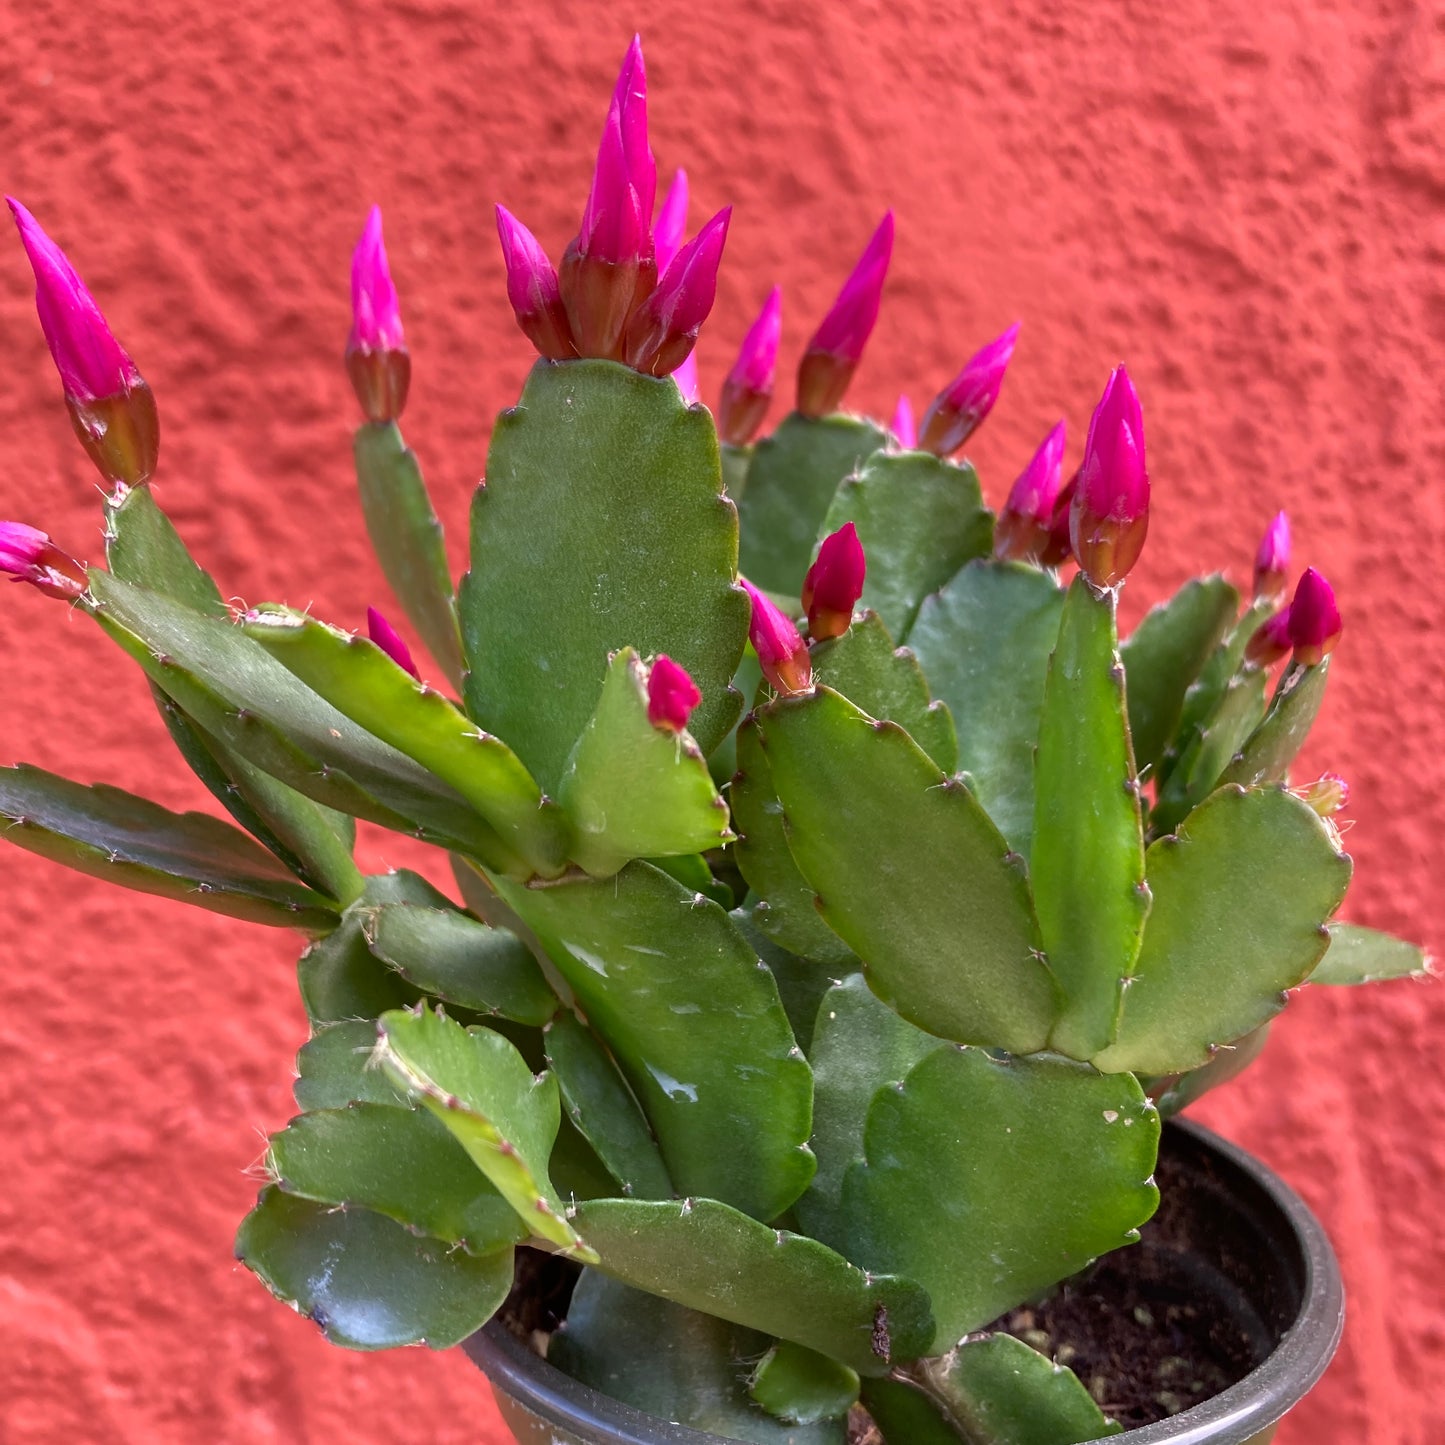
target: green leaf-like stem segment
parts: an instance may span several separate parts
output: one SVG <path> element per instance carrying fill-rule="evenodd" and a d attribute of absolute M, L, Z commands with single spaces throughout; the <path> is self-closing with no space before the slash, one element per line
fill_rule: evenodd
<path fill-rule="evenodd" d="M 845 1416 L 859 1396 L 859 1377 L 856 1371 L 826 1356 L 789 1341 L 781 1341 L 770 1349 L 759 1364 L 749 1385 L 749 1392 L 754 1400 L 778 1418 L 795 1424 L 809 1424 Z"/>
<path fill-rule="evenodd" d="M 252 922 L 325 934 L 335 928 L 339 917 L 335 903 L 300 884 L 267 852 L 239 830 L 215 818 L 197 813 L 175 814 L 150 801 L 106 785 L 86 786 L 27 765 L 0 768 L 0 838 L 94 877 Z"/>
<path fill-rule="evenodd" d="M 354 452 L 362 511 L 371 542 L 391 589 L 453 687 L 462 686 L 463 662 L 453 588 L 442 526 L 438 520 L 414 453 L 405 445 L 396 422 L 364 423 L 355 433 Z"/>
<path fill-rule="evenodd" d="M 1283 780 L 1303 745 L 1320 709 L 1328 677 L 1329 661 L 1328 656 L 1318 665 L 1291 664 L 1282 675 L 1265 716 L 1223 773 L 1220 782 L 1250 786 Z"/>
<path fill-rule="evenodd" d="M 882 1274 L 868 1274 L 816 1240 L 768 1226 L 712 1199 L 688 1199 L 680 1201 L 594 1201 L 574 1210 L 574 1221 L 598 1251 L 601 1269 L 628 1284 L 693 1308 L 811 1348 L 868 1375 L 883 1375 L 891 1366 L 923 1355 L 935 1333 L 926 1293 L 910 1280 Z"/>
<path fill-rule="evenodd" d="M 942 1037 L 1030 1054 L 1044 1046 L 1057 1010 L 1055 985 L 1038 952 L 1037 930 L 1022 865 L 962 781 L 945 775 L 895 723 L 873 720 L 826 686 L 806 695 L 779 699 L 757 714 L 758 727 L 786 824 L 788 841 L 799 870 L 818 896 L 817 908 L 826 922 L 861 959 L 872 990 L 907 1020 Z"/>
<path fill-rule="evenodd" d="M 1081 572 L 1068 589 L 1044 693 L 1035 774 L 1036 807 L 1032 859 L 1033 891 L 1043 949 L 1066 999 L 1051 1035 L 1051 1046 L 1074 1058 L 1088 1059 L 1112 1040 L 1122 985 L 1137 957 L 1149 907 L 1138 785 L 1130 743 L 1123 668 L 1117 652 L 1114 590 L 1097 591 Z"/>
<path fill-rule="evenodd" d="M 887 442 L 887 434 L 868 420 L 839 414 L 813 420 L 794 411 L 784 418 L 772 435 L 757 442 L 747 474 L 746 489 L 738 502 L 741 527 L 740 569 L 757 587 L 791 598 L 798 597 L 818 535 L 840 483 Z"/>
<path fill-rule="evenodd" d="M 1431 976 L 1434 970 L 1431 958 L 1420 946 L 1383 932 L 1352 923 L 1335 923 L 1330 926 L 1330 940 L 1327 952 L 1309 976 L 1309 982 L 1333 985 L 1353 985 L 1409 977 L 1417 978 Z"/>
<path fill-rule="evenodd" d="M 744 649 L 749 611 L 746 594 L 736 586 L 737 518 L 723 490 L 716 436 L 707 410 L 685 405 L 671 379 L 646 377 L 611 361 L 539 362 L 517 407 L 499 417 L 491 442 L 486 479 L 473 505 L 471 570 L 462 585 L 459 604 L 468 669 L 466 696 L 470 716 L 513 747 L 546 793 L 554 795 L 574 746 L 598 702 L 610 654 L 627 645 L 644 657 L 664 653 L 686 669 L 703 694 L 689 727 L 705 755 L 723 741 L 742 705 L 728 686 Z"/>
<path fill-rule="evenodd" d="M 609 877 L 632 859 L 694 855 L 732 841 L 727 806 L 717 793 L 704 756 L 690 735 L 655 726 L 649 719 L 646 674 L 633 649 L 623 647 L 611 659 L 596 710 L 579 739 L 559 788 L 558 799 L 572 827 L 572 858 L 593 877 Z"/>

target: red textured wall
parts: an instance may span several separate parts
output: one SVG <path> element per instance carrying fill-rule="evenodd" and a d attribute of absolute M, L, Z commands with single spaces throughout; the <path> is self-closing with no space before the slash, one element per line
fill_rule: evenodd
<path fill-rule="evenodd" d="M 1243 567 L 1272 509 L 1289 507 L 1300 553 L 1337 583 L 1348 627 L 1312 758 L 1354 782 L 1350 916 L 1445 945 L 1439 840 L 1445 827 L 1440 555 L 1445 548 L 1445 286 L 1445 38 L 1440 0 L 1031 0 L 963 6 L 938 0 L 757 0 L 729 5 L 399 0 L 228 1 L 2 0 L 0 173 L 75 258 L 159 395 L 165 432 L 159 494 L 201 557 L 241 599 L 284 598 L 353 625 L 380 588 L 351 499 L 348 439 L 354 408 L 336 359 L 348 324 L 345 266 L 367 203 L 381 201 L 416 369 L 407 427 L 457 541 L 494 412 L 514 397 L 530 358 L 505 309 L 490 206 L 502 198 L 558 250 L 576 225 L 606 93 L 630 29 L 645 31 L 659 161 L 690 168 L 697 210 L 737 203 L 717 311 L 700 355 L 708 395 L 768 283 L 785 283 L 787 364 L 885 205 L 897 208 L 900 238 L 884 316 L 852 400 L 886 415 L 901 384 L 925 401 L 974 347 L 1017 316 L 1026 323 L 1002 404 L 972 450 L 994 499 L 1058 413 L 1080 432 L 1110 364 L 1127 358 L 1147 408 L 1156 511 L 1148 551 L 1127 592 L 1135 610 L 1197 567 Z M 486 1387 L 458 1354 L 345 1355 L 269 1298 L 230 1256 L 265 1134 L 289 1117 L 291 1058 L 304 1033 L 287 936 L 127 895 L 12 850 L 0 854 L 5 923 L 0 982 L 0 1441 L 38 1442 L 482 1442 L 499 1438 Z M 1342 1252 L 1352 1303 L 1346 1345 L 1322 1388 L 1280 1435 L 1282 1445 L 1427 1445 L 1445 1438 L 1444 1074 L 1436 1041 L 1445 993 L 1407 982 L 1360 994 L 1305 992 L 1278 1030 L 1265 1063 L 1202 1113 L 1285 1172 L 1325 1217 Z M 210 802 L 170 755 L 140 679 L 85 619 L 21 587 L 0 589 L 0 757 L 144 789 L 173 807 Z M 17 245 L 0 237 L 1 515 L 40 524 L 81 553 L 100 554 L 95 477 L 67 429 Z M 364 862 L 408 861 L 404 843 L 371 833 Z"/>

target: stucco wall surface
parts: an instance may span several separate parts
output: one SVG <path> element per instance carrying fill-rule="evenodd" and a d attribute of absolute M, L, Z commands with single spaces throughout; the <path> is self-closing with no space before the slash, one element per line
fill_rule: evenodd
<path fill-rule="evenodd" d="M 737 206 L 716 312 L 699 354 L 708 398 L 769 283 L 785 284 L 785 371 L 883 208 L 896 208 L 900 235 L 883 317 L 852 401 L 886 416 L 901 385 L 924 403 L 978 344 L 1021 316 L 1024 334 L 999 408 L 971 450 L 995 501 L 1057 415 L 1074 428 L 1073 458 L 1109 365 L 1126 358 L 1145 402 L 1156 503 L 1148 550 L 1126 592 L 1133 616 L 1196 568 L 1246 570 L 1255 540 L 1276 506 L 1292 512 L 1299 554 L 1337 584 L 1348 625 L 1311 761 L 1343 772 L 1355 787 L 1347 843 L 1359 871 L 1348 914 L 1445 948 L 1441 877 L 1445 800 L 1440 557 L 1445 549 L 1445 286 L 1445 11 L 1436 0 L 1050 0 L 571 4 L 482 0 L 231 1 L 5 0 L 0 9 L 0 176 L 69 250 L 160 397 L 164 437 L 158 497 L 237 599 L 286 599 L 353 626 L 382 591 L 352 500 L 348 437 L 355 410 L 340 368 L 349 248 L 369 202 L 381 201 L 416 369 L 407 425 L 458 547 L 493 414 L 515 397 L 530 357 L 506 310 L 490 206 L 503 199 L 558 253 L 579 216 L 605 98 L 628 34 L 645 33 L 659 162 L 691 171 L 697 220 L 727 201 Z M 232 1229 L 253 1195 L 263 1135 L 290 1117 L 291 1058 L 305 1033 L 287 936 L 121 893 L 12 850 L 0 852 L 0 1120 L 0 1442 L 470 1444 L 501 1439 L 486 1387 L 459 1354 L 346 1355 L 277 1304 L 231 1258 Z M 1440 987 L 1401 983 L 1363 994 L 1308 990 L 1292 1004 L 1262 1065 L 1200 1112 L 1294 1180 L 1338 1240 L 1352 1301 L 1346 1343 L 1326 1382 L 1280 1433 L 1281 1445 L 1430 1445 L 1445 1438 L 1445 1088 Z M 146 791 L 172 807 L 210 805 L 171 754 L 139 677 L 82 617 L 22 587 L 0 589 L 0 755 Z M 0 515 L 37 523 L 84 555 L 100 555 L 95 478 L 67 429 L 18 245 L 0 236 Z M 365 864 L 411 862 L 405 843 L 366 831 Z"/>

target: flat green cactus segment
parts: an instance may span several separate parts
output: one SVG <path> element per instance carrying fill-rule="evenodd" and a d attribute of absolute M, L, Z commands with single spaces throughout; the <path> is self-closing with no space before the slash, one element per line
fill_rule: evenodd
<path fill-rule="evenodd" d="M 1125 989 L 1115 1041 L 1093 1059 L 1098 1068 L 1152 1074 L 1181 1072 L 1207 1063 L 1214 1048 L 1242 1038 L 1281 1010 L 1283 992 L 1306 980 L 1330 943 L 1326 924 L 1344 897 L 1351 871 L 1350 859 L 1339 851 L 1331 829 L 1303 801 L 1280 789 L 1245 790 L 1231 785 L 1215 793 L 1191 813 L 1177 835 L 1161 838 L 1149 847 L 1145 866 L 1154 901 L 1134 972 Z"/>
<path fill-rule="evenodd" d="M 796 1041 L 806 1054 L 810 1047 L 815 1022 L 823 996 L 832 985 L 837 972 L 816 960 L 794 954 L 776 944 L 759 930 L 752 911 L 746 908 L 734 908 L 729 915 L 751 947 L 773 975 L 783 1006 Z M 855 958 L 851 967 L 859 967 Z"/>
<path fill-rule="evenodd" d="M 737 770 L 728 789 L 733 824 L 739 835 L 733 850 L 734 859 L 757 900 L 750 916 L 756 928 L 767 938 L 796 955 L 812 959 L 825 966 L 846 969 L 857 966 L 852 950 L 824 923 L 815 906 L 815 893 L 794 862 L 783 822 L 783 814 L 756 722 L 750 715 L 737 730 Z"/>
<path fill-rule="evenodd" d="M 814 1126 L 811 1144 L 818 1161 L 816 1176 L 794 1208 L 803 1231 L 825 1243 L 842 1248 L 845 1239 L 838 1216 L 844 1179 L 850 1166 L 864 1158 L 864 1131 L 870 1102 L 881 1087 L 901 1082 L 920 1060 L 935 1049 L 949 1047 L 905 1021 L 872 994 L 861 975 L 855 975 L 831 987 L 819 1004 L 809 1057 L 814 1072 Z"/>
<path fill-rule="evenodd" d="M 354 1102 L 407 1107 L 406 1095 L 392 1085 L 373 1057 L 377 1035 L 374 1021 L 366 1018 L 321 1026 L 298 1052 L 296 1063 L 298 1077 L 293 1087 L 297 1106 L 304 1112 L 341 1109 Z"/>
<path fill-rule="evenodd" d="M 1130 744 L 1123 669 L 1118 656 L 1114 592 L 1097 593 L 1081 573 L 1066 594 L 1056 647 L 1048 668 L 1035 769 L 1036 810 L 1032 856 L 1033 893 L 1043 948 L 1064 995 L 1064 1005 L 1051 1037 L 1051 1046 L 1075 1058 L 1088 1059 L 1111 1041 L 1122 984 L 1137 957 L 1149 907 L 1138 784 Z"/>
<path fill-rule="evenodd" d="M 613 362 L 587 360 L 534 367 L 518 407 L 500 416 L 492 437 L 485 485 L 478 490 L 473 507 L 471 571 L 461 585 L 460 612 L 469 673 L 466 682 L 467 709 L 480 726 L 512 744 L 546 793 L 554 793 L 578 737 L 595 708 L 611 653 L 630 644 L 644 657 L 664 652 L 687 670 L 703 694 L 690 730 L 706 755 L 727 735 L 741 704 L 728 688 L 746 639 L 749 610 L 746 595 L 736 587 L 737 523 L 734 505 L 723 496 L 717 439 L 707 410 L 686 405 L 671 380 L 646 377 Z"/>
<path fill-rule="evenodd" d="M 578 1131 L 592 1146 L 602 1163 L 628 1196 L 647 1198 L 670 1198 L 674 1192 L 656 1141 L 636 1099 L 617 1066 L 597 1036 L 573 1014 L 561 1013 L 545 1029 L 548 1067 L 558 1079 L 564 1110 Z"/>
<path fill-rule="evenodd" d="M 396 423 L 365 423 L 356 431 L 354 453 L 362 509 L 368 533 L 388 584 L 452 686 L 462 687 L 463 661 L 452 579 L 446 553 L 443 528 L 436 515 L 414 453 L 405 444 Z"/>
<path fill-rule="evenodd" d="M 549 1161 L 549 1172 L 558 1193 L 569 1206 L 592 1199 L 616 1197 L 619 1191 L 618 1183 L 586 1138 L 580 1133 L 564 1113 Z"/>
<path fill-rule="evenodd" d="M 726 493 L 735 503 L 741 497 L 746 488 L 750 468 L 755 450 L 753 446 L 738 447 L 725 443 L 720 443 L 721 469 Z"/>
<path fill-rule="evenodd" d="M 923 1376 L 962 1440 L 984 1445 L 1083 1445 L 1119 1433 L 1122 1427 L 1105 1416 L 1073 1371 L 1048 1359 L 1011 1335 L 999 1333 L 966 1342 L 942 1358 L 922 1365 Z"/>
<path fill-rule="evenodd" d="M 1409 977 L 1420 978 L 1434 975 L 1433 961 L 1422 947 L 1386 933 L 1351 923 L 1330 924 L 1330 941 L 1324 957 L 1309 975 L 1309 982 L 1333 985 L 1354 985 Z"/>
<path fill-rule="evenodd" d="M 702 752 L 692 737 L 654 726 L 649 720 L 646 675 L 633 649 L 624 647 L 612 657 L 594 714 L 581 734 L 558 789 L 558 800 L 573 829 L 572 856 L 592 876 L 609 877 L 632 859 L 695 855 L 733 840 L 726 806 L 718 794 Z"/>
<path fill-rule="evenodd" d="M 1232 1044 L 1222 1046 L 1206 1064 L 1186 1072 L 1141 1079 L 1142 1085 L 1154 1100 L 1162 1119 L 1168 1119 L 1182 1112 L 1206 1093 L 1240 1075 L 1260 1056 L 1267 1042 L 1271 1025 L 1267 1022 Z"/>
<path fill-rule="evenodd" d="M 925 598 L 908 640 L 936 697 L 944 701 L 952 713 L 959 740 L 958 766 L 969 775 L 975 795 L 1014 849 L 1027 859 L 1031 852 L 1034 817 L 1034 751 L 1038 736 L 1048 662 L 1057 638 L 1064 595 L 1051 574 L 1025 564 L 979 560 L 969 563 L 939 591 Z"/>
<path fill-rule="evenodd" d="M 371 641 L 287 609 L 269 607 L 250 614 L 242 630 L 315 693 L 371 735 L 408 756 L 466 800 L 536 872 L 555 877 L 565 864 L 567 843 L 565 825 L 557 809 L 543 802 L 538 786 L 512 750 L 495 737 L 485 734 L 442 695 L 416 680 Z"/>
<path fill-rule="evenodd" d="M 623 1282 L 681 1304 L 808 1347 L 872 1376 L 925 1353 L 935 1332 L 927 1295 L 912 1280 L 865 1272 L 815 1240 L 766 1225 L 710 1198 L 678 1201 L 597 1200 L 577 1207 L 575 1222 L 597 1249 L 600 1269 Z"/>
<path fill-rule="evenodd" d="M 173 812 L 108 784 L 87 786 L 24 764 L 0 769 L 0 836 L 20 847 L 89 875 L 132 889 L 188 903 L 251 922 L 327 934 L 338 924 L 338 909 L 333 901 L 299 883 L 266 851 L 238 829 L 206 814 Z"/>
<path fill-rule="evenodd" d="M 884 1445 L 959 1445 L 960 1437 L 933 1402 L 915 1386 L 895 1379 L 864 1379 L 861 1390 L 862 1401 L 883 1437 Z"/>
<path fill-rule="evenodd" d="M 230 612 L 214 581 L 194 560 L 171 521 L 157 505 L 149 485 L 129 490 L 119 502 L 108 500 L 105 509 L 107 563 L 112 573 L 124 580 L 162 592 L 198 612 L 225 620 Z"/>
<path fill-rule="evenodd" d="M 653 857 L 645 860 L 681 884 L 691 892 L 700 892 L 731 912 L 736 900 L 733 888 L 714 876 L 706 858 L 699 854 Z"/>
<path fill-rule="evenodd" d="M 983 503 L 977 474 L 968 463 L 957 464 L 922 452 L 896 453 L 881 451 L 871 456 L 854 476 L 846 478 L 839 487 L 820 529 L 826 535 L 853 521 L 868 562 L 862 605 L 876 611 L 895 638 L 906 643 L 924 597 L 942 587 L 969 561 L 987 556 L 992 548 L 993 517 Z"/>
<path fill-rule="evenodd" d="M 1321 706 L 1328 677 L 1329 657 L 1316 666 L 1291 665 L 1282 676 L 1264 718 L 1223 772 L 1220 782 L 1251 786 L 1282 780 L 1303 746 Z"/>
<path fill-rule="evenodd" d="M 636 861 L 609 880 L 578 879 L 528 888 L 500 882 L 502 897 L 537 935 L 572 990 L 585 1017 L 616 1059 L 651 1124 L 672 1182 L 678 1190 L 717 1198 L 761 1219 L 773 1219 L 796 1200 L 811 1178 L 814 1160 L 805 1145 L 811 1129 L 812 1075 L 792 1036 L 772 976 L 719 905 L 688 891 L 650 865 Z"/>
<path fill-rule="evenodd" d="M 93 612 L 101 626 L 138 661 L 147 674 L 213 737 L 268 773 L 322 803 L 358 817 L 470 851 L 499 865 L 511 858 L 497 834 L 461 798 L 408 757 L 362 729 L 312 691 L 235 626 L 199 614 L 170 599 L 93 570 L 90 576 Z"/>
<path fill-rule="evenodd" d="M 929 1293 L 938 1327 L 926 1354 L 938 1354 L 1032 1295 L 1083 1268 L 1091 1259 L 1131 1241 L 1156 1208 L 1158 1193 L 1151 1180 L 1159 1134 L 1158 1116 L 1131 1075 L 1100 1076 L 1088 1066 L 1054 1056 L 1005 1059 L 974 1048 L 943 1048 L 921 1059 L 901 1085 L 879 1089 L 868 1112 L 865 1163 L 852 1165 L 845 1179 L 841 1210 L 849 1257 L 870 1269 L 916 1278 Z"/>
<path fill-rule="evenodd" d="M 1183 713 L 1186 692 L 1198 677 L 1239 610 L 1239 593 L 1220 575 L 1188 580 L 1172 597 L 1149 611 L 1120 648 L 1127 677 L 1130 727 L 1136 762 L 1141 774 L 1157 770 L 1168 745 L 1176 735 Z"/>
<path fill-rule="evenodd" d="M 629 1287 L 593 1268 L 583 1272 L 573 1293 L 566 1320 L 549 1341 L 548 1361 L 576 1380 L 652 1416 L 728 1439 L 763 1445 L 843 1445 L 845 1432 L 838 1423 L 798 1431 L 768 1416 L 748 1399 L 746 1361 L 765 1353 L 769 1343 L 766 1335 Z"/>
<path fill-rule="evenodd" d="M 767 1352 L 754 1373 L 748 1389 L 752 1399 L 773 1415 L 789 1423 L 806 1424 L 842 1419 L 859 1398 L 859 1374 L 847 1366 L 790 1341 L 780 1341 Z"/>
<path fill-rule="evenodd" d="M 925 677 L 912 650 L 895 648 L 888 630 L 877 614 L 870 611 L 858 618 L 843 636 L 818 644 L 811 653 L 815 680 L 832 688 L 870 716 L 898 723 L 943 772 L 952 773 L 957 767 L 959 747 L 952 716 L 946 704 L 933 700 Z"/>
<path fill-rule="evenodd" d="M 1174 831 L 1193 809 L 1219 786 L 1225 773 L 1263 720 L 1266 709 L 1266 673 L 1262 670 L 1248 665 L 1227 684 L 1216 708 L 1203 725 L 1197 728 L 1189 745 L 1160 792 L 1157 803 L 1151 814 L 1151 831 L 1156 837 Z"/>
<path fill-rule="evenodd" d="M 741 532 L 740 569 L 756 586 L 793 598 L 798 596 L 823 522 L 841 482 L 887 442 L 887 433 L 863 418 L 837 414 L 814 420 L 795 412 L 788 414 L 772 434 L 756 443 L 743 494 L 738 503 Z"/>
<path fill-rule="evenodd" d="M 328 1205 L 367 1208 L 425 1235 L 461 1246 L 474 1255 L 490 1255 L 526 1239 L 529 1233 L 513 1209 L 481 1173 L 445 1126 L 427 1110 L 354 1102 L 344 1107 L 302 1114 L 269 1140 L 267 1171 L 287 1193 Z"/>
<path fill-rule="evenodd" d="M 393 1083 L 404 1088 L 440 1119 L 533 1234 L 560 1247 L 563 1252 L 589 1263 L 593 1255 L 565 1218 L 562 1205 L 548 1177 L 547 1164 L 559 1126 L 560 1108 L 556 1079 L 546 1074 L 536 1076 L 513 1044 L 496 1031 L 478 1027 L 466 1029 L 440 1012 L 391 1011 L 378 1020 L 378 1059 Z"/>
<path fill-rule="evenodd" d="M 236 1255 L 275 1296 L 318 1324 L 331 1343 L 356 1350 L 377 1350 L 422 1342 L 437 1350 L 454 1346 L 479 1329 L 503 1302 L 514 1278 L 511 1249 L 478 1258 L 435 1239 L 418 1236 L 394 1221 L 364 1209 L 338 1209 L 268 1187 L 237 1230 Z"/>
<path fill-rule="evenodd" d="M 758 714 L 760 734 L 786 821 L 788 841 L 800 871 L 818 896 L 823 920 L 859 955 L 873 991 L 907 1020 L 941 1037 L 1027 1053 L 1043 1048 L 1056 1013 L 1055 985 L 1037 952 L 1037 930 L 1022 867 L 972 794 L 959 780 L 946 777 L 896 724 L 873 721 L 836 693 L 822 686 L 810 695 L 780 699 Z"/>
<path fill-rule="evenodd" d="M 363 913 L 363 929 L 369 949 L 415 988 L 442 1001 L 484 1014 L 499 1015 L 521 1023 L 542 1026 L 561 1005 L 527 946 L 511 933 L 476 921 L 458 912 L 395 902 Z"/>

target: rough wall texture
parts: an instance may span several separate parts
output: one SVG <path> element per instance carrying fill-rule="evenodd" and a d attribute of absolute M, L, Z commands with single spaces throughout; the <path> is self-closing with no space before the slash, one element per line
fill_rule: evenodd
<path fill-rule="evenodd" d="M 1081 428 L 1110 363 L 1126 357 L 1146 402 L 1156 497 L 1154 532 L 1128 599 L 1135 611 L 1198 566 L 1242 568 L 1274 507 L 1291 509 L 1300 552 L 1339 586 L 1349 627 L 1313 757 L 1354 782 L 1352 916 L 1445 946 L 1439 843 L 1445 824 L 1440 555 L 1445 543 L 1445 288 L 1445 33 L 1439 0 L 1174 0 L 1037 0 L 574 4 L 485 0 L 233 0 L 228 5 L 3 0 L 0 132 L 2 178 L 70 250 L 161 398 L 165 437 L 160 494 L 199 554 L 240 598 L 283 598 L 353 622 L 381 588 L 351 502 L 347 436 L 354 408 L 339 368 L 348 249 L 370 200 L 382 201 L 417 370 L 408 431 L 457 538 L 494 412 L 514 397 L 529 358 L 506 313 L 489 207 L 502 198 L 558 249 L 576 226 L 605 95 L 628 32 L 645 31 L 660 161 L 690 168 L 698 208 L 737 203 L 728 262 L 701 363 L 709 395 L 768 283 L 785 283 L 788 363 L 883 207 L 897 208 L 901 236 L 885 314 L 853 401 L 883 412 L 902 384 L 924 401 L 975 345 L 1018 316 L 1026 326 L 1003 402 L 973 451 L 995 498 L 1057 414 Z M 231 1262 L 231 1230 L 252 1194 L 262 1135 L 289 1116 L 290 1061 L 303 1032 L 287 937 L 121 894 L 11 850 L 0 856 L 6 923 L 0 986 L 0 1104 L 7 1166 L 0 1196 L 0 1441 L 469 1443 L 501 1438 L 486 1388 L 459 1355 L 350 1356 L 331 1349 Z M 1282 1431 L 1281 1445 L 1427 1445 L 1445 1430 L 1445 1244 L 1435 1216 L 1445 1189 L 1445 1075 L 1431 1037 L 1442 1021 L 1440 989 L 1404 984 L 1353 997 L 1317 990 L 1297 999 L 1261 1067 L 1202 1113 L 1286 1172 L 1327 1220 L 1343 1256 L 1352 1309 L 1345 1348 L 1323 1387 Z M 0 595 L 0 753 L 192 806 L 204 798 L 170 756 L 140 681 L 82 618 L 19 587 Z M 40 524 L 81 552 L 100 553 L 93 475 L 67 430 L 18 246 L 0 239 L 0 334 L 6 354 L 0 513 Z M 404 844 L 369 833 L 365 861 L 407 861 Z"/>

